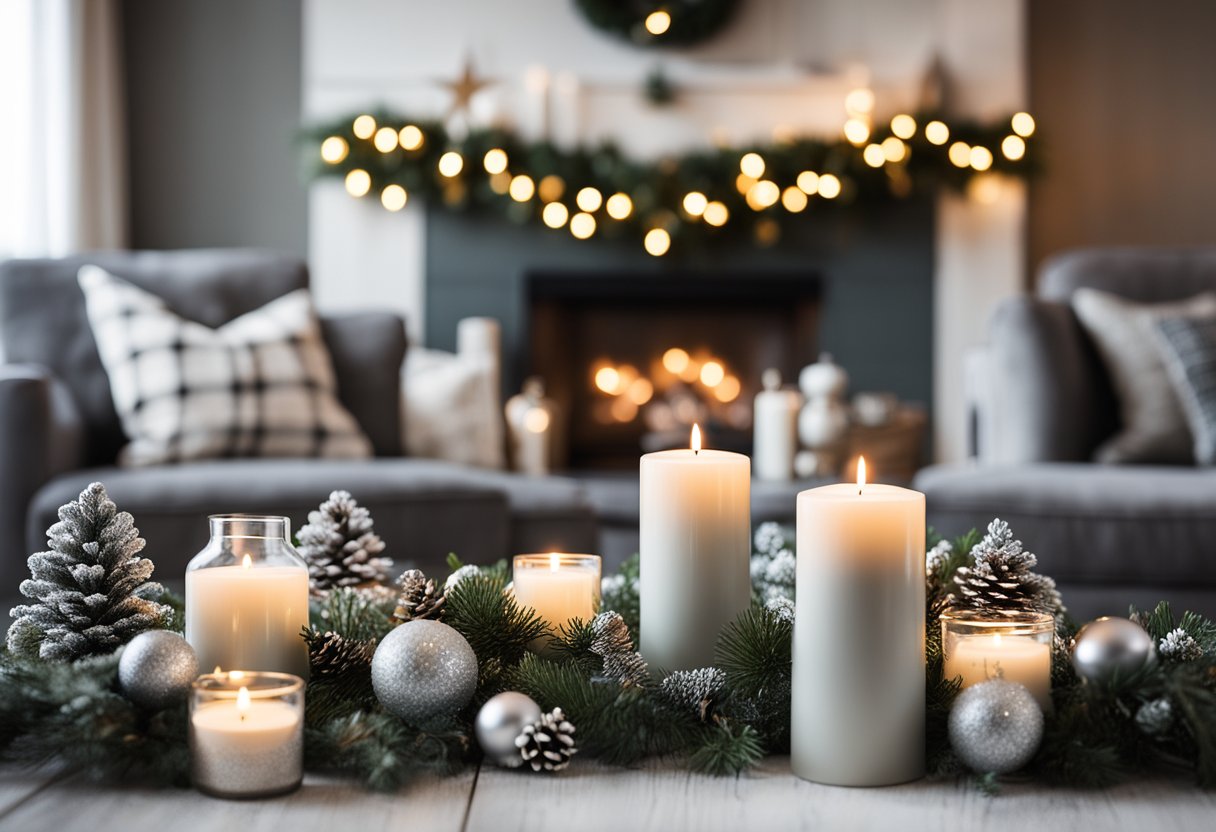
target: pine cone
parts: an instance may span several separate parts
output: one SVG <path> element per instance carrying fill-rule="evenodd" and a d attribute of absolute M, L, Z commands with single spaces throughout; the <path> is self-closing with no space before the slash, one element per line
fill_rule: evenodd
<path fill-rule="evenodd" d="M 358 505 L 348 491 L 334 491 L 318 510 L 309 513 L 309 523 L 300 528 L 298 549 L 308 564 L 311 588 L 314 594 L 322 594 L 335 588 L 361 585 L 387 580 L 392 560 L 380 556 L 386 545 L 373 530 L 373 522 L 367 509 Z"/>
<path fill-rule="evenodd" d="M 394 618 L 403 622 L 420 619 L 437 619 L 441 617 L 446 600 L 445 592 L 438 588 L 434 580 L 427 578 L 421 570 L 413 569 L 403 573 L 397 581 L 401 589 L 397 606 L 393 614 Z"/>
<path fill-rule="evenodd" d="M 1161 656 L 1167 660 L 1180 663 L 1194 661 L 1203 657 L 1205 652 L 1201 644 L 1183 628 L 1179 627 L 1171 631 L 1159 640 L 1157 647 Z"/>
<path fill-rule="evenodd" d="M 1063 610 L 1059 594 L 1052 579 L 1032 572 L 1038 561 L 1032 553 L 1023 550 L 1021 541 L 1015 539 L 1007 523 L 996 518 L 989 526 L 987 535 L 972 550 L 974 566 L 958 568 L 953 579 L 959 593 L 951 600 L 967 608 L 1003 613 L 1029 610 L 1054 614 Z"/>
<path fill-rule="evenodd" d="M 523 759 L 535 771 L 559 771 L 568 766 L 571 756 L 577 752 L 573 735 L 576 729 L 565 717 L 560 707 L 547 714 L 543 714 L 537 722 L 525 726 L 515 741 Z"/>
<path fill-rule="evenodd" d="M 612 654 L 632 651 L 633 647 L 632 640 L 628 628 L 620 614 L 613 611 L 599 613 L 591 622 L 591 629 L 594 637 L 590 649 L 598 655 L 606 657 Z"/>
<path fill-rule="evenodd" d="M 650 680 L 648 665 L 639 652 L 619 652 L 604 657 L 603 666 L 603 677 L 614 680 L 626 687 L 645 687 Z"/>
<path fill-rule="evenodd" d="M 369 671 L 375 648 L 375 642 L 348 639 L 331 631 L 323 633 L 313 628 L 304 628 L 302 636 L 308 645 L 309 651 L 311 678 L 315 680 L 340 676 L 357 669 Z"/>
<path fill-rule="evenodd" d="M 707 667 L 693 670 L 673 672 L 664 678 L 660 686 L 660 691 L 667 700 L 678 707 L 689 709 L 698 715 L 701 721 L 707 721 L 712 715 L 725 691 L 726 675 L 720 668 Z"/>

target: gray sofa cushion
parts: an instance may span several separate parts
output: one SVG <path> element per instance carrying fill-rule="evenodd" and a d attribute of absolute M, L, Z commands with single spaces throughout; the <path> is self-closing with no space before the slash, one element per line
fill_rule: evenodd
<path fill-rule="evenodd" d="M 365 312 L 321 318 L 322 334 L 329 349 L 338 385 L 338 397 L 355 417 L 370 439 L 377 457 L 394 457 L 402 455 L 401 369 L 406 355 L 407 342 L 403 319 L 395 314 L 380 312 Z"/>
<path fill-rule="evenodd" d="M 1008 466 L 939 465 L 922 470 L 913 485 L 926 494 L 929 525 L 948 536 L 984 526 L 995 516 L 1009 521 L 1018 537 L 1039 556 L 1042 571 L 1063 583 L 1074 582 L 1096 585 L 1125 584 L 1216 588 L 1212 557 L 1216 528 L 1216 472 L 1202 469 L 1146 466 L 1118 467 L 1063 463 Z"/>
<path fill-rule="evenodd" d="M 166 252 L 104 252 L 61 259 L 15 260 L 0 263 L 0 331 L 7 361 L 43 365 L 64 382 L 73 395 L 86 429 L 88 464 L 111 463 L 125 441 L 88 321 L 76 275 L 83 264 L 94 263 L 164 299 L 172 310 L 213 328 L 291 291 L 308 286 L 307 271 L 302 261 L 268 252 L 237 250 L 197 250 Z"/>
<path fill-rule="evenodd" d="M 1144 303 L 1160 303 L 1184 299 L 1216 288 L 1216 248 L 1111 248 L 1072 251 L 1051 258 L 1045 262 L 1040 271 L 1037 292 L 1041 298 L 1067 304 L 1076 290 L 1083 287 L 1099 289 L 1127 299 Z"/>
<path fill-rule="evenodd" d="M 386 552 L 402 569 L 411 562 L 438 570 L 448 552 L 454 551 L 467 561 L 483 563 L 532 549 L 585 551 L 594 544 L 594 524 L 581 489 L 573 482 L 555 478 L 528 479 L 427 461 L 397 458 L 365 460 L 227 460 L 138 469 L 100 468 L 73 472 L 53 479 L 35 495 L 26 523 L 27 549 L 31 552 L 45 548 L 45 530 L 55 521 L 57 507 L 74 498 L 90 481 L 102 480 L 120 509 L 130 511 L 148 544 L 147 555 L 157 563 L 159 578 L 180 578 L 187 562 L 207 541 L 207 514 L 233 512 L 282 514 L 291 518 L 294 529 L 335 489 L 346 489 L 374 515 L 377 531 L 389 546 Z"/>
<path fill-rule="evenodd" d="M 1158 322 L 1156 328 L 1165 364 L 1172 382 L 1185 411 L 1190 429 L 1195 441 L 1194 448 L 1195 459 L 1200 465 L 1211 466 L 1216 465 L 1216 318 L 1203 319 L 1173 318 Z"/>

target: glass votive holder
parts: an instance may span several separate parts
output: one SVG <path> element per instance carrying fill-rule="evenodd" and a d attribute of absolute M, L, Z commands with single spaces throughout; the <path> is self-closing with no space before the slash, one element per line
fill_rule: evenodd
<path fill-rule="evenodd" d="M 208 545 L 188 563 L 185 579 L 185 638 L 197 652 L 200 670 L 252 668 L 288 673 L 308 678 L 308 648 L 300 636 L 301 628 L 309 623 L 309 577 L 307 564 L 290 543 L 290 525 L 287 517 L 233 514 L 209 516 L 210 538 Z"/>
<path fill-rule="evenodd" d="M 1020 683 L 1025 686 L 1046 713 L 1051 709 L 1051 679 L 1052 649 L 1055 627 L 1054 617 L 1048 613 L 1028 612 L 983 613 L 971 610 L 950 608 L 941 615 L 942 639 L 945 679 L 961 677 L 963 688 L 994 678 Z"/>
<path fill-rule="evenodd" d="M 532 607 L 549 626 L 550 633 L 556 635 L 575 618 L 588 622 L 597 614 L 600 602 L 601 580 L 601 558 L 595 555 L 583 554 L 550 553 L 516 555 L 513 560 L 513 591 L 516 602 L 523 607 Z M 540 651 L 546 646 L 548 639 L 542 638 L 534 641 L 532 648 Z"/>
<path fill-rule="evenodd" d="M 224 798 L 261 798 L 287 793 L 299 787 L 303 777 L 304 725 L 304 680 L 287 673 L 232 671 L 201 675 L 194 683 L 190 703 L 189 739 L 192 779 L 196 788 L 209 795 Z"/>

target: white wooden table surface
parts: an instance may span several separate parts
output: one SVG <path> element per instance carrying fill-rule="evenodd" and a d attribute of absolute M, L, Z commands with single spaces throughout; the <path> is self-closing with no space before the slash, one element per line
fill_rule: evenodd
<path fill-rule="evenodd" d="M 1158 780 L 1091 792 L 1015 784 L 988 798 L 964 782 L 922 782 L 884 789 L 853 789 L 818 786 L 793 778 L 786 758 L 775 758 L 741 778 L 713 778 L 690 774 L 658 761 L 639 769 L 613 769 L 583 759 L 555 778 L 487 767 L 451 778 L 420 781 L 393 795 L 373 794 L 347 782 L 310 777 L 300 791 L 283 798 L 252 802 L 218 800 L 181 789 L 104 788 L 54 773 L 0 772 L 0 830 L 67 832 L 195 832 L 282 832 L 298 830 L 417 830 L 421 832 L 583 830 L 732 830 L 931 830 L 935 832 L 993 830 L 1131 830 L 1149 832 L 1216 829 L 1216 794 L 1199 791 L 1188 783 Z"/>

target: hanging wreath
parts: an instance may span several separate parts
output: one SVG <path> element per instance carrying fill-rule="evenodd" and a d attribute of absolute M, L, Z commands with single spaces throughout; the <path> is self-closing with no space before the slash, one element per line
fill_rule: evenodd
<path fill-rule="evenodd" d="M 586 20 L 598 29 L 641 46 L 689 46 L 704 42 L 720 31 L 734 14 L 739 4 L 737 0 L 666 0 L 660 3 L 653 0 L 575 0 L 575 5 Z"/>

